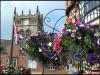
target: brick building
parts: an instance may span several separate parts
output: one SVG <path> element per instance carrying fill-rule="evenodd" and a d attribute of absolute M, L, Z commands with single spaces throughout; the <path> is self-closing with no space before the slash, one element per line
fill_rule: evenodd
<path fill-rule="evenodd" d="M 32 70 L 33 71 L 35 72 L 33 73 L 40 73 L 41 75 L 42 71 L 42 67 L 41 63 L 37 61 L 36 63 L 36 60 L 31 61 L 33 62 L 33 65 L 31 65 L 33 67 L 30 67 L 29 63 L 30 64 L 30 57 L 26 52 L 21 49 L 19 45 L 16 45 L 13 41 L 13 59 L 12 57 L 13 62 L 12 63 L 14 67 L 21 67 L 19 66 L 26 68 L 26 69 L 31 68 Z M 1 44 L 4 48 L 4 49 L 1 54 L 1 65 L 5 65 L 5 66 L 9 65 L 10 54 L 11 46 L 11 40 L 1 40 Z M 38 64 L 38 65 L 37 66 L 37 64 Z"/>

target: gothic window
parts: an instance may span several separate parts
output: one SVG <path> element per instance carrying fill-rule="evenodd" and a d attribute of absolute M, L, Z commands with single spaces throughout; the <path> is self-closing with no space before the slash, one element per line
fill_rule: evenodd
<path fill-rule="evenodd" d="M 31 20 L 30 24 L 31 23 L 32 24 L 36 24 L 36 20 Z"/>
<path fill-rule="evenodd" d="M 29 25 L 29 19 L 26 19 L 23 21 L 23 25 Z"/>
<path fill-rule="evenodd" d="M 21 21 L 17 21 L 16 20 L 17 24 L 21 24 Z"/>
<path fill-rule="evenodd" d="M 31 36 L 31 32 L 28 28 L 26 31 L 26 39 L 30 34 Z"/>
<path fill-rule="evenodd" d="M 22 29 L 19 31 L 22 36 L 26 35 L 24 34 L 24 30 Z"/>
<path fill-rule="evenodd" d="M 21 34 L 24 38 L 25 36 L 25 34 L 23 29 L 22 28 L 19 32 L 19 34 Z"/>

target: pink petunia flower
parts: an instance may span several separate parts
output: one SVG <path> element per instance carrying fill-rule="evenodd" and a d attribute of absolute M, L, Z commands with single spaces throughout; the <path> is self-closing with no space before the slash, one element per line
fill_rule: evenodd
<path fill-rule="evenodd" d="M 75 26 L 78 26 L 82 23 L 77 21 L 75 22 L 74 23 Z"/>
<path fill-rule="evenodd" d="M 73 33 L 76 33 L 77 30 L 73 29 L 75 30 L 72 30 Z"/>
<path fill-rule="evenodd" d="M 57 53 L 60 53 L 62 51 L 61 40 L 61 36 L 57 35 L 58 36 L 55 36 L 54 40 L 53 49 L 56 50 Z"/>

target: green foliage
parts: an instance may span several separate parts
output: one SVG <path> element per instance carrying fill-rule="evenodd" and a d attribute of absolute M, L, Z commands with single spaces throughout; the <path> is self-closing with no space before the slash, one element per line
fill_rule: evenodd
<path fill-rule="evenodd" d="M 69 26 L 67 23 L 66 28 L 66 30 L 69 29 L 73 30 L 74 28 L 75 30 L 75 26 L 70 24 Z"/>
<path fill-rule="evenodd" d="M 88 35 L 84 37 L 84 41 L 86 45 L 90 45 L 91 43 L 91 37 Z"/>
<path fill-rule="evenodd" d="M 67 62 L 68 55 L 68 51 L 67 50 L 63 50 L 62 53 L 61 57 L 63 65 L 64 64 L 68 63 Z"/>
<path fill-rule="evenodd" d="M 34 47 L 29 45 L 30 44 L 25 43 L 27 44 L 23 47 L 26 48 L 27 52 L 33 57 L 36 57 L 38 53 L 38 49 L 35 45 Z"/>

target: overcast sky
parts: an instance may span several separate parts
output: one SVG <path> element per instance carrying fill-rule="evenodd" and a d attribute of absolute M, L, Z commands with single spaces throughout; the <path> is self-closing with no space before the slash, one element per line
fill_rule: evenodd
<path fill-rule="evenodd" d="M 31 13 L 34 14 L 35 14 L 37 5 L 39 6 L 40 13 L 42 13 L 45 18 L 45 15 L 49 12 L 54 9 L 60 9 L 58 8 L 65 9 L 66 5 L 65 6 L 65 1 L 1 1 L 1 39 L 6 39 L 10 40 L 11 39 L 12 31 L 13 20 L 14 12 L 13 14 L 15 6 L 16 8 L 16 9 L 19 15 L 20 15 L 23 9 L 25 15 L 26 13 L 26 16 L 29 12 L 29 9 L 31 9 Z M 51 13 L 47 16 L 51 18 L 51 22 L 47 24 L 53 27 L 56 22 L 60 17 L 65 15 L 65 11 L 55 11 Z M 57 24 L 55 28 L 59 30 L 61 29 L 62 26 L 63 28 L 65 21 L 65 17 L 61 19 Z M 44 24 L 44 28 L 45 32 L 52 32 L 52 29 L 45 25 Z"/>

